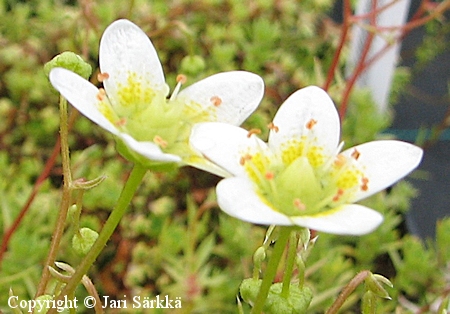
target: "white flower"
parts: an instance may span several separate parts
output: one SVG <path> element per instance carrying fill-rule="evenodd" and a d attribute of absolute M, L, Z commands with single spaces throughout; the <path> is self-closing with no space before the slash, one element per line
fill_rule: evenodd
<path fill-rule="evenodd" d="M 270 132 L 267 144 L 256 137 L 253 133 L 238 127 L 215 122 L 197 124 L 193 129 L 190 140 L 192 145 L 207 158 L 233 175 L 224 179 L 217 185 L 217 195 L 219 206 L 230 215 L 248 222 L 269 225 L 297 225 L 325 232 L 339 234 L 360 235 L 373 231 L 382 221 L 382 215 L 374 210 L 354 203 L 386 188 L 412 171 L 422 159 L 422 150 L 414 145 L 398 141 L 375 141 L 356 146 L 342 152 L 339 143 L 340 126 L 337 111 L 330 97 L 320 88 L 311 86 L 300 90 L 291 95 L 279 109 L 273 121 L 269 126 Z"/>
<path fill-rule="evenodd" d="M 105 87 L 100 89 L 71 71 L 61 68 L 56 68 L 51 71 L 49 76 L 52 84 L 72 105 L 88 118 L 116 136 L 119 151 L 127 158 L 154 167 L 174 163 L 178 165 L 189 164 L 222 175 L 226 173 L 195 153 L 189 146 L 189 136 L 191 128 L 196 122 L 217 121 L 239 125 L 251 114 L 258 105 L 264 93 L 264 83 L 260 77 L 252 73 L 241 71 L 226 72 L 213 75 L 190 86 L 179 92 L 180 87 L 186 77 L 180 76 L 176 87 L 169 100 L 167 99 L 169 91 L 157 53 L 149 38 L 139 27 L 127 20 L 118 20 L 109 25 L 103 34 L 100 44 L 99 59 L 101 72 L 98 77 Z"/>

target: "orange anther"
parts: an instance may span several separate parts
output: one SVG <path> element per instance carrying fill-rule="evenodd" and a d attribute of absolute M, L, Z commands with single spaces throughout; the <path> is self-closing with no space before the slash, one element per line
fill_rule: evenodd
<path fill-rule="evenodd" d="M 275 123 L 271 122 L 268 124 L 268 128 L 273 131 L 277 133 L 279 131 L 279 127 L 273 124 Z"/>
<path fill-rule="evenodd" d="M 367 191 L 369 189 L 368 186 L 369 179 L 365 177 L 363 177 L 362 180 L 361 190 L 363 191 Z"/>
<path fill-rule="evenodd" d="M 210 98 L 210 100 L 213 104 L 213 105 L 217 107 L 221 105 L 222 104 L 222 100 L 221 98 L 217 96 L 214 96 Z"/>
<path fill-rule="evenodd" d="M 254 128 L 254 129 L 249 130 L 247 136 L 249 138 L 254 134 L 261 134 L 261 130 L 259 129 Z"/>
<path fill-rule="evenodd" d="M 180 75 L 177 75 L 176 79 L 177 83 L 181 83 L 182 84 L 186 83 L 187 79 L 186 75 L 182 74 L 178 74 Z"/>
<path fill-rule="evenodd" d="M 109 78 L 109 74 L 105 72 L 103 73 L 98 73 L 97 78 L 99 82 L 103 82 L 105 80 Z"/>
<path fill-rule="evenodd" d="M 352 156 L 355 160 L 359 160 L 358 159 L 360 156 L 360 152 L 356 149 L 355 148 L 351 155 L 351 158 Z"/>
<path fill-rule="evenodd" d="M 275 176 L 273 172 L 269 171 L 268 170 L 265 174 L 265 178 L 268 180 L 272 180 L 274 177 Z"/>
<path fill-rule="evenodd" d="M 242 167 L 245 163 L 247 161 L 252 159 L 252 156 L 250 154 L 246 154 L 242 156 L 241 155 L 240 161 L 240 165 L 242 165 Z"/>
<path fill-rule="evenodd" d="M 296 198 L 295 200 L 294 198 L 294 206 L 300 210 L 302 211 L 306 210 L 306 206 L 300 199 Z"/>
<path fill-rule="evenodd" d="M 346 162 L 346 157 L 341 154 L 340 154 L 336 156 L 336 160 L 334 162 L 335 166 L 340 167 L 342 167 Z"/>
<path fill-rule="evenodd" d="M 344 193 L 344 190 L 342 189 L 338 189 L 338 190 L 336 194 L 333 198 L 332 200 L 335 202 L 337 202 L 341 197 Z"/>
<path fill-rule="evenodd" d="M 153 140 L 153 142 L 163 148 L 166 148 L 168 144 L 167 141 L 166 141 L 160 137 L 161 136 L 156 135 Z"/>
<path fill-rule="evenodd" d="M 126 123 L 126 119 L 124 118 L 119 119 L 116 123 L 115 121 L 115 124 L 116 126 L 121 127 L 119 126 L 124 126 Z"/>
<path fill-rule="evenodd" d="M 306 128 L 310 130 L 317 124 L 317 120 L 313 119 L 311 119 L 307 122 L 306 127 Z"/>
<path fill-rule="evenodd" d="M 102 88 L 100 88 L 97 95 L 96 96 L 97 100 L 102 101 L 105 99 L 106 95 L 106 91 Z"/>

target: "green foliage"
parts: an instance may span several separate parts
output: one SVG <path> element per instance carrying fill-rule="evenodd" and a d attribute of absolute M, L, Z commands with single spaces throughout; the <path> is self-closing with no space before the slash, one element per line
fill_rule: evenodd
<path fill-rule="evenodd" d="M 19 214 L 52 152 L 58 133 L 58 96 L 49 83 L 43 68 L 50 59 L 64 51 L 72 51 L 81 56 L 93 69 L 92 83 L 97 84 L 99 39 L 105 27 L 118 18 L 128 18 L 144 29 L 150 36 L 162 61 L 168 84 L 174 87 L 176 74 L 188 74 L 188 85 L 215 72 L 241 69 L 255 72 L 263 77 L 266 84 L 266 95 L 258 111 L 245 123 L 245 128 L 261 128 L 263 139 L 268 133 L 267 125 L 279 105 L 294 91 L 309 84 L 322 85 L 337 45 L 340 30 L 325 17 L 333 2 L 328 0 L 286 1 L 265 0 L 133 1 L 110 0 L 106 1 L 0 0 L 0 179 L 0 231 L 3 237 Z M 265 229 L 231 218 L 220 212 L 215 201 L 214 188 L 218 178 L 190 169 L 165 173 L 147 173 L 123 220 L 89 274 L 101 294 L 120 299 L 136 296 L 149 297 L 168 295 L 182 298 L 184 313 L 235 313 L 240 282 L 252 276 L 252 255 L 264 240 Z M 435 241 L 429 241 L 426 245 L 404 231 L 403 216 L 416 192 L 408 182 L 401 182 L 387 192 L 381 192 L 362 203 L 383 213 L 385 221 L 374 233 L 357 238 L 320 234 L 306 262 L 306 286 L 311 288 L 313 298 L 307 313 L 323 313 L 331 304 L 345 284 L 362 269 L 369 269 L 390 279 L 395 287 L 386 289 L 394 300 L 377 301 L 377 313 L 409 313 L 406 305 L 424 308 L 448 296 L 448 270 L 450 258 L 450 219 L 439 222 Z M 61 168 L 59 159 L 41 186 L 24 219 L 13 235 L 0 266 L 0 310 L 8 314 L 7 302 L 10 287 L 20 300 L 33 299 L 39 281 L 61 200 Z M 79 227 L 99 231 L 118 199 L 131 165 L 118 155 L 110 136 L 85 118 L 77 116 L 69 134 L 73 178 L 90 180 L 105 175 L 106 179 L 83 196 Z M 393 119 L 390 115 L 377 113 L 370 94 L 365 90 L 354 90 L 343 125 L 343 138 L 348 146 L 380 138 Z M 73 215 L 72 211 L 66 223 L 66 230 L 57 258 L 75 267 L 80 259 L 71 246 Z M 446 41 L 430 38 L 418 53 L 422 63 L 441 51 Z M 362 291 L 358 290 L 345 303 L 342 313 L 359 312 Z M 401 70 L 397 74 L 392 103 L 408 79 L 409 71 Z M 342 73 L 337 73 L 336 84 L 329 89 L 334 97 L 343 86 Z M 430 34 L 441 36 L 440 21 L 428 25 Z M 80 288 L 75 294 L 80 298 L 87 296 L 87 292 Z"/>

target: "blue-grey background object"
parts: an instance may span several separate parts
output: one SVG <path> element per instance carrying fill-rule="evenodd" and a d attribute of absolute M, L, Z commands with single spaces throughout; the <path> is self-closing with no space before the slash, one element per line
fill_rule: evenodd
<path fill-rule="evenodd" d="M 421 128 L 429 128 L 441 122 L 450 106 L 449 99 L 445 98 L 448 93 L 448 87 L 450 80 L 450 44 L 448 49 L 431 62 L 422 70 L 414 73 L 410 84 L 403 93 L 395 107 L 395 118 L 390 133 L 394 133 L 400 139 L 414 143 Z M 427 175 L 427 179 L 420 179 L 408 178 L 419 191 L 418 197 L 413 200 L 412 206 L 406 217 L 407 226 L 409 231 L 423 238 L 434 238 L 436 221 L 450 215 L 450 131 L 446 130 L 438 142 L 425 150 L 424 159 L 419 167 L 419 171 L 424 171 Z M 425 32 L 423 28 L 418 28 L 409 33 L 403 41 L 400 56 L 401 60 L 399 65 L 414 68 L 415 60 L 415 50 L 422 42 Z M 337 1 L 332 16 L 337 22 L 342 22 L 342 1 Z M 412 0 L 408 20 L 420 6 L 420 0 Z M 445 42 L 450 42 L 450 35 Z M 447 19 L 450 18 L 450 14 L 447 14 Z"/>
<path fill-rule="evenodd" d="M 411 140 L 406 136 L 409 132 L 425 127 L 429 128 L 441 122 L 450 106 L 450 101 L 448 97 L 448 87 L 450 83 L 450 44 L 446 51 L 433 60 L 422 70 L 414 74 L 410 85 L 400 98 L 399 102 L 395 107 L 395 119 L 392 127 L 397 130 L 402 131 L 404 135 L 398 133 L 399 138 L 404 137 L 404 140 Z M 422 179 L 410 179 L 421 194 L 413 201 L 412 207 L 406 218 L 408 229 L 413 233 L 425 238 L 434 238 L 436 221 L 450 215 L 450 145 L 449 130 L 446 130 L 437 143 L 425 149 L 424 158 L 419 169 L 426 172 L 428 178 Z M 413 67 L 415 62 L 414 51 L 421 44 L 424 34 L 424 29 L 420 28 L 411 32 L 403 41 L 401 53 L 402 65 Z M 417 10 L 420 1 L 412 1 L 410 15 Z M 450 35 L 445 42 L 450 43 Z"/>

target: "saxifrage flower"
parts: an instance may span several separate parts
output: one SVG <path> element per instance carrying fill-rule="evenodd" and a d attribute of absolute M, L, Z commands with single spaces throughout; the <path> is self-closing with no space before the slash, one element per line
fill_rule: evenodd
<path fill-rule="evenodd" d="M 207 158 L 233 175 L 220 181 L 216 188 L 219 207 L 230 215 L 242 220 L 258 224 L 273 225 L 297 225 L 334 234 L 360 235 L 373 231 L 383 220 L 382 215 L 373 209 L 354 203 L 388 187 L 409 173 L 420 163 L 422 156 L 422 149 L 409 143 L 393 140 L 380 140 L 359 145 L 341 152 L 343 144 L 339 144 L 340 130 L 339 118 L 335 107 L 330 97 L 320 88 L 312 86 L 300 90 L 291 95 L 279 109 L 270 127 L 268 144 L 257 138 L 254 133 L 235 126 L 215 122 L 198 124 L 193 129 L 190 140 L 193 146 Z"/>
<path fill-rule="evenodd" d="M 100 68 L 99 81 L 103 82 L 103 88 L 98 88 L 71 71 L 61 68 L 56 68 L 51 71 L 49 76 L 52 84 L 72 105 L 88 118 L 116 136 L 118 150 L 127 158 L 154 168 L 170 165 L 182 165 L 189 164 L 220 175 L 226 175 L 222 170 L 200 156 L 189 145 L 189 136 L 192 126 L 198 122 L 217 121 L 239 125 L 255 110 L 262 98 L 264 91 L 264 84 L 261 78 L 255 74 L 243 71 L 222 72 L 204 79 L 180 91 L 180 87 L 186 77 L 179 76 L 177 86 L 168 100 L 169 88 L 165 81 L 163 70 L 155 49 L 149 38 L 138 26 L 127 20 L 117 20 L 107 27 L 100 42 L 99 60 Z"/>

